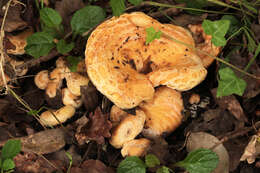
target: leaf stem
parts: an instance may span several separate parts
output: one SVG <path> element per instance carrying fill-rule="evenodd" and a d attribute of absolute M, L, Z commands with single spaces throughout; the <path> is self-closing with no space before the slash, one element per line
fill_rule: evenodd
<path fill-rule="evenodd" d="M 247 72 L 246 71 L 239 68 L 222 59 L 212 55 L 208 53 L 196 48 L 193 46 L 178 40 L 173 38 L 170 36 L 164 33 L 162 33 L 162 35 L 168 38 L 173 41 L 178 42 L 176 43 L 182 44 L 190 48 L 195 51 L 199 52 L 205 55 L 209 56 L 226 65 L 242 73 L 243 74 L 259 80 L 260 78 L 260 77 L 254 75 Z"/>

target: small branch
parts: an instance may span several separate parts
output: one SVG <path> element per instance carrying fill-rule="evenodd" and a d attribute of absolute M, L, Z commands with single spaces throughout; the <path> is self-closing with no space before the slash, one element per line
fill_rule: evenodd
<path fill-rule="evenodd" d="M 17 71 L 19 69 L 27 68 L 30 68 L 41 63 L 41 62 L 45 62 L 48 61 L 53 58 L 59 55 L 59 54 L 56 49 L 53 49 L 48 55 L 44 56 L 41 57 L 37 59 L 33 59 L 26 62 L 20 65 L 16 66 Z"/>

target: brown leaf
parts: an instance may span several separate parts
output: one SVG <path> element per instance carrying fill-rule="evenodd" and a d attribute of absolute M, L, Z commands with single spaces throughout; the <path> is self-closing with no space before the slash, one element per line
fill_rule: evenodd
<path fill-rule="evenodd" d="M 260 137 L 258 135 L 254 135 L 251 139 L 247 146 L 246 147 L 244 152 L 240 159 L 240 161 L 244 161 L 247 160 L 248 164 L 251 164 L 255 162 L 256 156 L 257 158 L 260 154 L 260 143 L 258 141 Z"/>
<path fill-rule="evenodd" d="M 11 5 L 13 4 L 11 4 L 8 10 L 8 11 L 4 27 L 4 31 L 8 32 L 12 32 L 13 31 L 22 29 L 26 27 L 27 25 L 28 24 L 24 21 L 22 19 L 20 15 L 22 12 L 22 8 L 23 8 L 21 4 Z M 0 22 L 2 26 L 3 16 L 5 11 L 3 10 L 1 10 L 0 15 Z M 7 6 L 5 5 L 2 9 Z"/>
<path fill-rule="evenodd" d="M 70 21 L 72 16 L 74 12 L 84 7 L 84 4 L 82 0 L 74 0 L 72 4 L 72 1 L 70 0 L 62 0 L 60 1 L 56 1 L 55 6 L 56 11 L 60 14 L 63 20 L 63 24 L 66 26 L 70 26 Z M 65 29 L 68 28 L 70 27 L 65 27 Z"/>
<path fill-rule="evenodd" d="M 216 101 L 220 107 L 220 108 L 225 110 L 226 109 L 228 110 L 234 115 L 237 120 L 244 122 L 248 122 L 247 117 L 246 117 L 242 108 L 240 104 L 234 95 L 219 97 L 221 98 L 216 98 L 216 89 L 214 89 L 210 92 L 212 92 L 214 97 Z"/>
<path fill-rule="evenodd" d="M 18 154 L 15 158 L 14 156 L 14 161 L 16 166 L 16 170 L 20 172 L 27 173 L 48 173 L 53 172 L 58 170 L 54 168 L 54 167 L 41 157 L 36 155 L 37 154 L 29 153 L 26 152 L 22 154 Z"/>
<path fill-rule="evenodd" d="M 81 98 L 82 96 L 83 103 L 88 112 L 94 111 L 100 102 L 100 101 L 97 89 L 95 87 L 90 81 L 88 85 L 89 86 L 81 86 L 80 90 L 82 95 Z"/>
<path fill-rule="evenodd" d="M 101 161 L 97 160 L 87 160 L 85 161 L 84 161 L 82 165 L 79 167 L 72 167 L 70 172 L 73 173 L 115 173 L 115 171 L 111 168 L 104 165 Z"/>
<path fill-rule="evenodd" d="M 76 133 L 76 138 L 80 144 L 84 144 L 82 143 L 87 142 L 90 140 L 93 140 L 97 142 L 98 144 L 102 144 L 104 143 L 104 139 L 105 137 L 107 138 L 111 136 L 110 131 L 111 127 L 112 129 L 112 124 L 108 119 L 108 114 L 103 114 L 100 109 L 101 108 L 97 108 L 94 114 L 92 112 L 89 116 L 89 120 L 90 119 L 89 123 L 82 127 L 79 133 Z"/>

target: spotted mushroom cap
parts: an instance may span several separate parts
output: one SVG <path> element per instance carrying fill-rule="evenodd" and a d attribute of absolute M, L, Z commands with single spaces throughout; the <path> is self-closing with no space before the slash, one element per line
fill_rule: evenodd
<path fill-rule="evenodd" d="M 88 40 L 85 53 L 85 59 L 88 75 L 93 83 L 99 91 L 107 97 L 120 108 L 127 109 L 132 108 L 138 105 L 143 101 L 149 100 L 153 98 L 154 91 L 154 87 L 161 85 L 166 85 L 169 87 L 182 91 L 191 89 L 203 80 L 208 72 L 204 68 L 200 59 L 191 49 L 184 45 L 171 40 L 168 36 L 181 41 L 187 44 L 194 46 L 194 41 L 190 33 L 182 27 L 166 24 L 162 24 L 141 12 L 135 12 L 128 14 L 124 14 L 119 17 L 114 17 L 102 23 L 93 31 Z M 163 33 L 160 39 L 157 39 L 147 45 L 145 44 L 146 38 L 146 28 L 153 27 L 157 30 L 161 30 Z"/>

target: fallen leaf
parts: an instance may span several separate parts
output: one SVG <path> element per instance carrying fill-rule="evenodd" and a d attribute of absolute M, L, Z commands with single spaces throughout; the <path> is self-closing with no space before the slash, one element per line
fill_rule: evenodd
<path fill-rule="evenodd" d="M 25 53 L 25 50 L 24 49 L 27 43 L 26 38 L 27 40 L 27 37 L 33 34 L 33 30 L 30 28 L 28 29 L 27 29 L 20 33 L 16 35 L 7 35 L 8 40 L 14 45 L 15 49 L 7 49 L 7 53 L 10 54 L 17 55 L 21 55 Z"/>
<path fill-rule="evenodd" d="M 107 138 L 111 136 L 111 135 L 110 131 L 112 127 L 112 123 L 108 120 L 108 114 L 103 114 L 100 109 L 101 108 L 97 108 L 95 111 L 95 113 L 91 113 L 89 116 L 89 120 L 90 120 L 86 125 L 81 128 L 80 132 L 79 132 L 75 134 L 76 138 L 80 144 L 86 143 L 91 140 L 95 141 L 99 144 L 103 144 L 105 142 L 104 138 Z"/>
<path fill-rule="evenodd" d="M 200 148 L 211 149 L 218 155 L 219 159 L 219 163 L 217 167 L 213 172 L 214 173 L 228 173 L 229 171 L 229 156 L 227 151 L 225 148 L 216 137 L 208 133 L 202 132 L 198 132 L 196 133 L 192 133 L 188 136 L 187 143 L 186 147 L 188 152 L 190 152 L 192 151 Z"/>
<path fill-rule="evenodd" d="M 82 97 L 83 103 L 87 111 L 91 112 L 95 110 L 99 104 L 101 100 L 99 97 L 98 91 L 97 90 L 94 85 L 90 82 L 89 82 L 88 86 L 81 86 L 80 90 L 81 90 Z"/>
<path fill-rule="evenodd" d="M 246 147 L 243 154 L 240 159 L 240 161 L 244 161 L 247 160 L 248 164 L 250 164 L 254 163 L 256 158 L 260 155 L 260 141 L 259 143 L 260 136 L 256 135 L 253 135 L 250 141 Z"/>
<path fill-rule="evenodd" d="M 24 21 L 22 19 L 20 15 L 22 12 L 22 8 L 23 8 L 21 4 L 18 4 L 14 5 L 10 5 L 7 15 L 4 27 L 4 31 L 8 32 L 12 32 L 16 30 L 24 29 L 27 25 L 28 24 Z M 5 11 L 3 10 L 2 9 L 7 6 L 5 5 L 0 11 L 0 24 L 2 25 L 3 18 L 4 14 Z"/>

